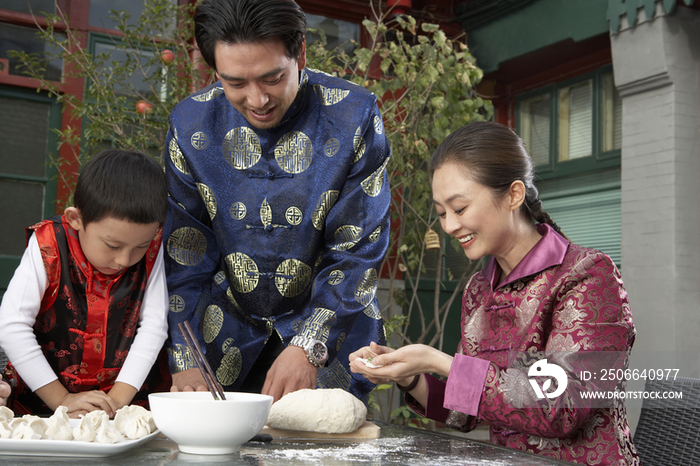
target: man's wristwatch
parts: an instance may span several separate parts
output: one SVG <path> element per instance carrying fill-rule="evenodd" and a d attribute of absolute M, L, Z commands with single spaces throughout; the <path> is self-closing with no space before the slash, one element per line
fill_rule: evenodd
<path fill-rule="evenodd" d="M 306 351 L 309 362 L 316 367 L 323 367 L 327 361 L 328 357 L 328 351 L 325 345 L 322 341 L 304 337 L 297 335 L 292 338 L 290 345 L 300 347 Z"/>

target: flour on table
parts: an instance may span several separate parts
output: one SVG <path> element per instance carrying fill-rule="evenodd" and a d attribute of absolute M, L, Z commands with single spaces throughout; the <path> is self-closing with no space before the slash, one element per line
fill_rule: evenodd
<path fill-rule="evenodd" d="M 288 394 L 272 405 L 266 424 L 271 428 L 324 433 L 347 433 L 355 431 L 364 423 L 367 413 L 365 405 L 353 395 L 341 389 L 303 389 Z"/>

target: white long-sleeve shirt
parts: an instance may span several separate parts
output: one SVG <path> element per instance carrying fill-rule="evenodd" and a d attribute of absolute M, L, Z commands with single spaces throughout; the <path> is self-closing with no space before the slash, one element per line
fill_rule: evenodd
<path fill-rule="evenodd" d="M 36 235 L 32 235 L 19 265 L 10 282 L 0 305 L 0 345 L 20 376 L 30 389 L 34 391 L 58 379 L 43 353 L 32 330 L 40 309 L 41 302 L 48 285 L 48 276 L 43 263 Z M 167 336 L 168 297 L 163 258 L 163 247 L 161 247 L 150 275 L 145 291 L 139 318 L 139 325 L 134 339 L 116 381 L 126 383 L 139 390 L 153 365 Z"/>

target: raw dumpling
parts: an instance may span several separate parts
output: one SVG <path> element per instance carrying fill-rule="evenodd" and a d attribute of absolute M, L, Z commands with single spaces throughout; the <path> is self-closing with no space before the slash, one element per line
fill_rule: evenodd
<path fill-rule="evenodd" d="M 267 421 L 267 425 L 272 428 L 325 433 L 347 433 L 355 431 L 364 423 L 367 412 L 366 406 L 356 397 L 342 389 L 302 389 L 288 394 L 272 405 Z"/>
<path fill-rule="evenodd" d="M 70 421 L 67 415 L 67 406 L 59 406 L 51 417 L 46 421 L 47 429 L 45 435 L 55 440 L 73 440 L 73 429 L 70 424 Z"/>
<path fill-rule="evenodd" d="M 9 422 L 2 420 L 4 421 L 0 421 L 0 439 L 5 439 L 10 438 L 11 435 L 13 430 Z"/>
<path fill-rule="evenodd" d="M 20 417 L 16 418 L 14 418 L 10 421 L 9 422 L 10 426 L 13 430 L 20 426 L 21 424 L 26 423 L 24 419 Z"/>
<path fill-rule="evenodd" d="M 1 406 L 0 409 L 0 421 L 10 422 L 12 421 L 14 417 L 14 413 L 12 410 L 5 406 Z"/>
<path fill-rule="evenodd" d="M 35 415 L 26 414 L 22 418 L 22 422 L 27 424 L 31 428 L 39 435 L 39 438 L 44 438 L 46 437 L 45 433 L 48 427 L 45 420 Z"/>
<path fill-rule="evenodd" d="M 148 420 L 144 417 L 140 416 L 136 418 L 125 424 L 123 433 L 127 438 L 132 439 L 138 439 L 149 435 L 151 431 Z"/>
<path fill-rule="evenodd" d="M 91 442 L 96 438 L 96 432 L 92 420 L 84 416 L 80 421 L 79 425 L 73 429 L 73 433 L 74 439 L 78 441 Z"/>
<path fill-rule="evenodd" d="M 51 416 L 47 422 L 47 423 L 54 419 L 54 420 L 59 419 L 65 420 L 66 422 L 70 423 L 70 419 L 68 415 L 67 414 L 68 408 L 65 406 L 58 406 L 55 411 L 53 415 Z"/>
<path fill-rule="evenodd" d="M 98 430 L 103 423 L 109 423 L 109 415 L 103 410 L 96 410 L 90 412 L 83 416 L 84 418 L 88 418 L 92 423 L 96 431 Z"/>
<path fill-rule="evenodd" d="M 111 444 L 118 443 L 122 441 L 123 437 L 114 427 L 108 420 L 102 422 L 97 430 L 96 434 L 95 441 L 99 443 Z"/>
<path fill-rule="evenodd" d="M 151 412 L 140 406 L 136 405 L 129 405 L 117 410 L 114 420 L 114 426 L 117 431 L 131 439 L 141 438 L 142 437 L 156 431 L 155 423 Z"/>
<path fill-rule="evenodd" d="M 28 423 L 23 422 L 13 429 L 10 439 L 40 439 L 43 437 L 35 431 Z"/>
<path fill-rule="evenodd" d="M 69 423 L 62 420 L 58 420 L 51 423 L 45 433 L 47 437 L 49 437 L 54 440 L 73 440 L 74 436 L 73 433 L 73 429 Z"/>

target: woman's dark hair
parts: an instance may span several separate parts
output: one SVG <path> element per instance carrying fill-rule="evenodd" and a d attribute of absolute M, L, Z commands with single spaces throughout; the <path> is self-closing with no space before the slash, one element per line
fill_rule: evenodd
<path fill-rule="evenodd" d="M 440 143 L 431 158 L 429 168 L 431 173 L 446 163 L 454 163 L 462 166 L 468 170 L 473 180 L 491 189 L 497 198 L 504 196 L 514 181 L 520 180 L 526 188 L 526 196 L 521 208 L 522 215 L 536 223 L 547 223 L 556 231 L 561 234 L 561 230 L 546 212 L 542 210 L 542 205 L 537 188 L 533 184 L 534 173 L 532 160 L 524 146 L 522 139 L 512 130 L 506 126 L 491 122 L 472 122 L 454 131 Z"/>
<path fill-rule="evenodd" d="M 167 215 L 168 194 L 166 177 L 162 168 L 154 159 L 141 153 L 121 150 L 104 150 L 92 157 L 86 164 L 79 175 L 74 196 L 74 205 L 80 212 L 83 226 L 110 217 L 135 223 L 146 224 L 157 222 L 164 223 Z"/>
<path fill-rule="evenodd" d="M 196 9 L 194 17 L 194 27 L 196 42 L 206 63 L 216 70 L 214 51 L 218 41 L 229 44 L 246 43 L 255 43 L 273 39 L 282 40 L 289 58 L 297 59 L 301 51 L 306 31 L 306 17 L 302 9 L 292 0 L 204 0 Z"/>

